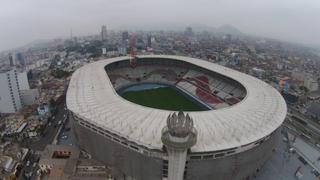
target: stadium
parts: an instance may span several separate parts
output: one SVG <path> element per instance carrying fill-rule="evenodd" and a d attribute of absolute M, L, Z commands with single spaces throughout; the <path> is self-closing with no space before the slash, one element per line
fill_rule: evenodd
<path fill-rule="evenodd" d="M 193 120 L 194 133 L 197 141 L 187 149 L 186 159 L 183 166 L 183 179 L 194 180 L 242 180 L 253 179 L 273 153 L 274 147 L 279 138 L 279 129 L 285 118 L 287 109 L 285 102 L 277 90 L 260 80 L 253 77 L 219 65 L 202 60 L 188 57 L 161 55 L 144 55 L 138 57 L 133 68 L 129 56 L 102 60 L 86 65 L 74 72 L 71 79 L 67 93 L 67 106 L 79 147 L 89 153 L 96 159 L 111 167 L 118 179 L 155 180 L 168 179 L 169 166 L 170 162 L 167 149 L 163 142 L 163 131 L 174 112 L 182 111 L 188 114 Z"/>

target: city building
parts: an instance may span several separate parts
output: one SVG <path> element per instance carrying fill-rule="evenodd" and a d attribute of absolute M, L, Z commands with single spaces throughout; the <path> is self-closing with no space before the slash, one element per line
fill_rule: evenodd
<path fill-rule="evenodd" d="M 41 154 L 41 157 L 39 162 L 39 166 L 42 173 L 42 177 L 49 180 L 65 180 L 69 179 L 74 180 L 85 180 L 89 179 L 100 180 L 104 180 L 110 177 L 110 170 L 103 164 L 97 161 L 92 159 L 88 159 L 80 158 L 80 150 L 74 146 L 62 145 L 47 145 L 45 149 Z"/>
<path fill-rule="evenodd" d="M 2 133 L 3 136 L 12 137 L 12 136 L 20 134 L 27 125 L 27 123 L 24 117 L 20 115 L 13 115 L 11 116 L 5 117 L 3 120 L 4 123 L 5 121 L 5 129 Z"/>
<path fill-rule="evenodd" d="M 10 52 L 8 56 L 9 60 L 9 63 L 12 68 L 15 64 L 15 60 L 14 57 Z"/>
<path fill-rule="evenodd" d="M 318 102 L 314 102 L 310 104 L 307 108 L 307 114 L 311 116 L 320 120 L 320 103 Z"/>
<path fill-rule="evenodd" d="M 17 73 L 19 88 L 21 90 L 29 90 L 30 88 L 28 80 L 27 73 L 26 71 L 22 71 L 24 72 L 19 72 Z"/>
<path fill-rule="evenodd" d="M 49 180 L 62 179 L 68 179 L 73 175 L 76 168 L 77 160 L 79 157 L 80 152 L 77 148 L 73 146 L 53 145 L 47 145 L 44 151 L 42 152 L 41 157 L 39 162 L 39 166 L 42 172 L 43 172 L 48 175 L 47 176 Z"/>
<path fill-rule="evenodd" d="M 19 170 L 21 170 L 21 163 L 26 160 L 27 154 L 28 156 L 29 151 L 27 148 L 23 148 L 21 147 L 16 143 L 15 143 L 8 141 L 3 141 L 0 145 L 0 179 L 5 179 L 3 180 L 12 179 L 16 179 Z"/>
<path fill-rule="evenodd" d="M 306 75 L 304 72 L 298 71 L 294 71 L 291 73 L 291 77 L 296 80 L 303 82 L 304 82 Z"/>
<path fill-rule="evenodd" d="M 152 47 L 152 36 L 151 35 L 147 35 L 147 47 L 150 47 L 148 48 Z"/>
<path fill-rule="evenodd" d="M 127 48 L 125 47 L 121 47 L 121 46 L 117 48 L 118 50 L 118 54 L 125 56 L 123 55 L 127 55 Z"/>
<path fill-rule="evenodd" d="M 261 79 L 263 78 L 265 74 L 265 70 L 257 68 L 258 67 L 253 67 L 255 68 L 252 68 L 251 72 L 251 76 L 252 74 L 253 76 L 258 78 Z"/>
<path fill-rule="evenodd" d="M 17 162 L 14 161 L 12 157 L 6 156 L 1 156 L 0 159 L 0 169 L 5 171 L 8 172 L 12 172 L 12 171 L 15 166 Z"/>
<path fill-rule="evenodd" d="M 38 114 L 41 116 L 45 115 L 50 112 L 50 109 L 49 105 L 45 104 L 41 104 L 43 105 L 40 105 L 37 109 Z"/>
<path fill-rule="evenodd" d="M 295 71 L 293 71 L 291 75 L 291 77 L 295 80 L 297 84 L 302 86 L 302 85 L 306 87 L 310 92 L 317 91 L 319 89 L 319 85 L 316 78 L 314 78 L 312 74 L 303 72 Z"/>
<path fill-rule="evenodd" d="M 125 42 L 129 40 L 129 35 L 128 31 L 124 31 L 123 33 L 122 31 L 122 42 Z"/>
<path fill-rule="evenodd" d="M 317 91 L 318 89 L 318 84 L 317 80 L 313 79 L 315 78 L 310 77 L 306 77 L 304 81 L 304 85 L 310 92 Z"/>
<path fill-rule="evenodd" d="M 10 69 L 6 69 L 0 70 L 0 113 L 13 113 L 18 111 L 22 107 L 20 91 L 18 79 L 18 75 L 16 69 L 12 68 L 8 68 Z"/>
<path fill-rule="evenodd" d="M 259 79 L 219 65 L 198 59 L 179 56 L 157 55 L 142 55 L 137 58 L 136 67 L 130 67 L 130 57 L 126 56 L 102 60 L 86 65 L 74 72 L 70 81 L 66 97 L 66 102 L 72 124 L 79 147 L 89 153 L 96 159 L 111 167 L 116 179 L 180 180 L 185 179 L 199 180 L 218 179 L 248 180 L 253 179 L 273 153 L 276 142 L 279 140 L 280 128 L 286 116 L 287 107 L 285 101 L 277 90 Z M 173 111 L 142 106 L 122 99 L 121 91 L 135 84 L 142 85 L 151 83 L 159 84 L 173 88 L 185 95 L 200 106 L 203 110 L 190 111 L 186 114 L 181 112 L 177 115 Z"/>
<path fill-rule="evenodd" d="M 101 40 L 103 41 L 107 40 L 107 28 L 104 24 L 101 29 Z"/>
<path fill-rule="evenodd" d="M 106 48 L 102 48 L 102 54 L 105 55 L 106 55 L 107 51 L 107 49 Z"/>
<path fill-rule="evenodd" d="M 23 55 L 22 53 L 18 52 L 16 54 L 16 60 L 23 69 L 25 69 L 26 65 L 27 65 L 26 60 Z"/>
<path fill-rule="evenodd" d="M 23 105 L 32 105 L 39 97 L 39 93 L 38 89 L 31 89 L 27 90 L 21 90 L 21 100 Z"/>
<path fill-rule="evenodd" d="M 187 27 L 184 32 L 184 35 L 189 37 L 194 36 L 194 33 L 191 27 Z"/>

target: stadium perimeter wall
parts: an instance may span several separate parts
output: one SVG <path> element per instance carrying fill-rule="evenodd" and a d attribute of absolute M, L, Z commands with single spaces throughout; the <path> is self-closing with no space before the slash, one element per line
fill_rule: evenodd
<path fill-rule="evenodd" d="M 130 180 L 163 180 L 163 169 L 167 156 L 165 152 L 157 152 L 158 156 L 150 156 L 140 152 L 133 150 L 98 133 L 80 124 L 78 119 L 71 115 L 69 119 L 73 121 L 73 127 L 79 147 L 92 155 L 93 158 L 102 162 L 111 167 L 114 167 L 114 173 L 118 175 L 117 179 Z M 255 147 L 246 151 L 236 154 L 215 159 L 201 159 L 197 160 L 189 158 L 186 170 L 186 180 L 249 180 L 254 178 L 255 174 L 259 172 L 265 162 L 269 159 L 272 154 L 273 149 L 279 138 L 279 130 L 276 130 L 267 140 Z M 190 157 L 192 153 L 187 155 Z"/>

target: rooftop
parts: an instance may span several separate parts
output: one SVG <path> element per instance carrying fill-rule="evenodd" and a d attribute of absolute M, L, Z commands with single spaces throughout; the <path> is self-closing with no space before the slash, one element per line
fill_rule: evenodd
<path fill-rule="evenodd" d="M 253 77 L 225 67 L 216 64 L 201 60 L 187 57 L 160 55 L 145 55 L 138 58 L 160 59 L 158 58 L 173 59 L 188 62 L 209 70 L 216 72 L 239 82 L 246 88 L 247 96 L 239 103 L 231 107 L 215 110 L 196 112 L 190 112 L 189 115 L 194 119 L 194 126 L 198 132 L 198 141 L 190 150 L 194 152 L 214 151 L 237 147 L 254 142 L 269 135 L 282 124 L 285 118 L 287 109 L 285 102 L 279 92 L 266 83 Z M 119 57 L 100 61 L 86 65 L 76 71 L 72 76 L 67 94 L 67 108 L 83 119 L 89 122 L 121 136 L 140 145 L 146 146 L 151 149 L 162 149 L 161 134 L 161 128 L 165 126 L 167 117 L 172 111 L 161 110 L 140 106 L 125 100 L 118 95 L 113 87 L 111 82 L 104 69 L 105 66 L 111 63 L 129 59 L 129 57 Z"/>
<path fill-rule="evenodd" d="M 79 156 L 80 152 L 77 148 L 73 146 L 55 145 L 47 145 L 47 146 L 41 155 L 41 160 L 40 158 L 39 164 L 40 168 L 44 169 L 49 168 L 50 170 L 49 179 L 59 179 L 66 176 L 71 175 L 74 173 Z"/>

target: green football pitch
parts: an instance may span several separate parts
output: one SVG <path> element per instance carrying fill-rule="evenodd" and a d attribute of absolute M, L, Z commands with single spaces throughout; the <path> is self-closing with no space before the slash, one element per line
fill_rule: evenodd
<path fill-rule="evenodd" d="M 178 91 L 170 87 L 159 87 L 161 88 L 147 89 L 148 90 L 130 91 L 124 92 L 121 96 L 127 100 L 144 106 L 160 109 L 176 111 L 201 111 L 206 110 L 203 106 L 199 105 L 186 97 L 183 95 Z"/>

